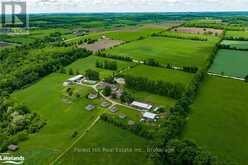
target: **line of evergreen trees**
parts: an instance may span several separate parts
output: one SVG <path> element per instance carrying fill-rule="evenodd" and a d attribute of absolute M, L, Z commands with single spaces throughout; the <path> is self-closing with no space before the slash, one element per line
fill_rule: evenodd
<path fill-rule="evenodd" d="M 99 51 L 99 52 L 96 53 L 97 56 L 105 58 L 110 58 L 119 60 L 132 62 L 134 60 L 130 57 L 124 56 L 118 56 L 109 54 L 103 53 Z"/>
<path fill-rule="evenodd" d="M 153 81 L 148 79 L 148 78 L 125 75 L 126 84 L 128 88 L 137 90 L 141 91 L 145 91 L 156 94 L 164 96 L 168 96 L 177 99 L 179 99 L 182 95 L 184 91 L 184 87 L 183 85 L 179 83 L 173 84 L 169 82 L 161 81 Z"/>
<path fill-rule="evenodd" d="M 96 67 L 99 68 L 111 70 L 116 71 L 118 69 L 117 62 L 116 61 L 112 61 L 106 60 L 102 62 L 103 61 L 98 61 L 97 59 L 96 63 Z"/>
<path fill-rule="evenodd" d="M 208 38 L 195 35 L 193 36 L 188 36 L 178 33 L 180 34 L 172 33 L 168 32 L 168 33 L 159 34 L 155 33 L 152 34 L 153 37 L 166 37 L 170 38 L 183 39 L 198 41 L 208 41 Z"/>

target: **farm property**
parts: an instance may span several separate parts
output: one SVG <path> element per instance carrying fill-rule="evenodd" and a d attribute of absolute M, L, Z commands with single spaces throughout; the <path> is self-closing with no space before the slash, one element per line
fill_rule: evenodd
<path fill-rule="evenodd" d="M 246 51 L 242 51 L 230 50 L 220 49 L 222 50 L 219 50 L 217 55 L 215 59 L 213 64 L 210 69 L 209 72 L 222 75 L 235 77 L 244 78 L 248 73 L 248 66 L 247 64 L 248 56 Z"/>
<path fill-rule="evenodd" d="M 106 53 L 115 55 L 131 57 L 138 60 L 144 60 L 152 58 L 164 64 L 172 64 L 182 66 L 196 66 L 201 67 L 206 61 L 209 56 L 212 52 L 214 46 L 214 42 L 200 41 L 196 41 L 180 39 L 161 37 L 151 37 L 146 39 L 129 43 L 106 51 Z"/>
<path fill-rule="evenodd" d="M 225 40 L 221 42 L 222 45 L 226 45 L 231 47 L 229 48 L 245 49 L 248 50 L 248 41 L 241 41 L 229 40 Z"/>
<path fill-rule="evenodd" d="M 205 34 L 216 35 L 220 35 L 223 31 L 224 30 L 220 30 L 211 28 L 203 28 L 187 27 L 178 27 L 180 28 L 176 28 L 171 31 L 180 32 L 186 33 L 201 34 Z"/>
<path fill-rule="evenodd" d="M 192 113 L 189 118 L 185 133 L 184 134 L 184 138 L 191 139 L 210 151 L 216 154 L 223 160 L 233 161 L 239 164 L 247 164 L 247 156 L 248 140 L 247 136 L 248 122 L 247 124 L 248 116 L 248 104 L 247 100 L 248 96 L 248 87 L 246 83 L 236 80 L 232 80 L 223 78 L 209 77 L 203 84 L 202 89 L 200 89 L 200 92 L 192 106 Z"/>

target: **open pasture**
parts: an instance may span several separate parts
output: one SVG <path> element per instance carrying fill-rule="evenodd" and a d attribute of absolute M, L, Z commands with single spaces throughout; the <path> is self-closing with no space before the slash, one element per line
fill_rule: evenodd
<path fill-rule="evenodd" d="M 158 67 L 154 67 L 143 65 L 139 65 L 129 70 L 123 74 L 127 75 L 136 76 L 148 78 L 150 80 L 159 80 L 174 83 L 180 83 L 185 85 L 185 86 L 190 82 L 194 75 L 194 74 L 184 72 L 180 71 L 163 68 Z"/>
<path fill-rule="evenodd" d="M 149 141 L 133 134 L 128 131 L 121 129 L 103 121 L 99 121 L 79 142 L 75 144 L 72 149 L 68 151 L 65 155 L 57 164 L 73 164 L 78 165 L 82 164 L 87 165 L 96 165 L 104 163 L 104 164 L 133 165 L 139 164 L 150 165 L 152 164 L 146 155 L 146 149 L 149 145 Z M 145 152 L 138 152 L 138 150 L 143 151 Z"/>
<path fill-rule="evenodd" d="M 214 46 L 214 42 L 200 41 L 196 41 L 179 39 L 162 37 L 151 37 L 146 39 L 132 42 L 109 50 L 104 51 L 109 54 L 117 55 L 122 56 L 127 56 L 139 60 L 145 60 L 153 58 L 163 64 L 172 64 L 178 66 L 194 66 L 201 67 L 206 61 L 209 56 L 212 52 Z"/>
<path fill-rule="evenodd" d="M 228 31 L 225 33 L 225 37 L 227 38 L 231 38 L 229 37 L 234 38 L 240 39 L 238 38 L 244 38 L 248 39 L 248 31 Z"/>
<path fill-rule="evenodd" d="M 212 65 L 209 71 L 209 72 L 222 75 L 236 77 L 243 78 L 248 75 L 248 64 L 247 66 L 248 56 L 247 51 L 242 51 L 230 50 L 223 49 L 219 50 L 213 64 Z"/>
<path fill-rule="evenodd" d="M 62 74 L 51 74 L 33 85 L 25 89 L 16 92 L 10 97 L 24 103 L 31 111 L 35 112 L 40 115 L 42 119 L 46 121 L 47 124 L 37 133 L 30 136 L 29 140 L 26 141 L 20 144 L 20 148 L 17 152 L 26 157 L 25 164 L 31 165 L 34 164 L 48 164 L 52 161 L 61 153 L 75 140 L 71 135 L 76 131 L 80 134 L 92 123 L 101 112 L 101 109 L 96 109 L 90 112 L 88 112 L 85 108 L 86 105 L 91 104 L 99 105 L 101 101 L 97 100 L 93 100 L 93 101 L 86 99 L 87 94 L 92 90 L 81 86 L 74 89 L 80 94 L 81 98 L 73 97 L 64 97 L 65 89 L 62 84 L 70 76 Z"/>
<path fill-rule="evenodd" d="M 248 84 L 242 81 L 223 78 L 210 77 L 205 80 L 200 91 L 192 106 L 192 113 L 189 117 L 187 124 L 186 129 L 183 135 L 184 138 L 193 140 L 204 148 L 217 155 L 221 160 L 225 160 L 229 163 L 234 162 L 238 164 L 247 164 L 248 144 L 247 132 L 248 126 L 247 122 L 248 118 L 248 104 L 247 100 L 248 96 Z"/>

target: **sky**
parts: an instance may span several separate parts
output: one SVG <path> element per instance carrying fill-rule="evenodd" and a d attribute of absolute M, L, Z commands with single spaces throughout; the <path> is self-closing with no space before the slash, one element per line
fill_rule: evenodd
<path fill-rule="evenodd" d="M 101 12 L 190 12 L 213 11 L 248 11 L 248 0 L 15 0 L 18 1 L 26 1 L 28 6 L 28 12 L 31 13 L 78 13 Z M 0 0 L 0 2 L 5 1 L 11 1 L 9 0 Z"/>

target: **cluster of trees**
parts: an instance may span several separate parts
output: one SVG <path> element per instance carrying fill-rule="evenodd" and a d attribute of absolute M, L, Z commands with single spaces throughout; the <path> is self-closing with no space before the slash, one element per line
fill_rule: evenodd
<path fill-rule="evenodd" d="M 184 39 L 190 40 L 203 41 L 208 41 L 208 38 L 200 36 L 188 34 L 189 35 L 184 34 L 169 32 L 165 33 L 159 33 L 161 34 L 157 33 L 153 33 L 152 36 L 155 37 L 167 37 L 171 38 Z"/>
<path fill-rule="evenodd" d="M 146 65 L 153 66 L 157 67 L 156 66 L 158 67 L 161 66 L 159 62 L 154 59 L 147 59 L 149 60 L 145 60 L 144 63 Z"/>
<path fill-rule="evenodd" d="M 119 56 L 108 54 L 103 53 L 99 51 L 99 52 L 96 53 L 97 56 L 106 58 L 110 58 L 119 60 L 132 62 L 134 60 L 132 58 L 125 56 Z"/>
<path fill-rule="evenodd" d="M 101 120 L 105 121 L 106 122 L 110 123 L 120 128 L 128 130 L 137 135 L 148 139 L 150 140 L 153 139 L 153 135 L 152 132 L 149 132 L 149 129 L 146 128 L 145 125 L 141 124 L 142 123 L 137 123 L 133 125 L 129 125 L 124 121 L 117 117 L 110 114 L 107 114 L 105 113 L 101 115 Z"/>
<path fill-rule="evenodd" d="M 246 76 L 245 77 L 245 82 L 248 82 L 248 75 Z"/>
<path fill-rule="evenodd" d="M 125 90 L 125 92 L 124 90 L 120 98 L 120 99 L 122 103 L 126 103 L 130 104 L 131 103 L 135 100 L 132 94 Z"/>
<path fill-rule="evenodd" d="M 183 66 L 183 70 L 184 72 L 195 73 L 199 70 L 198 69 L 197 67 L 186 66 Z"/>
<path fill-rule="evenodd" d="M 232 31 L 243 31 L 245 30 L 244 26 L 240 25 L 229 24 L 229 25 L 224 23 L 218 22 L 210 22 L 206 21 L 206 22 L 193 21 L 191 22 L 187 22 L 183 25 L 187 27 L 192 27 L 207 28 L 222 29 Z"/>
<path fill-rule="evenodd" d="M 118 69 L 117 62 L 116 61 L 112 61 L 106 60 L 102 62 L 100 61 L 96 61 L 96 67 L 99 68 L 111 70 L 116 71 Z"/>
<path fill-rule="evenodd" d="M 84 49 L 79 48 L 79 49 L 68 48 L 66 49 L 58 49 L 55 47 L 50 47 L 38 51 L 34 54 L 35 50 L 29 53 L 28 51 L 22 50 L 8 52 L 4 52 L 5 59 L 4 57 L 0 63 L 0 72 L 1 76 L 0 83 L 0 88 L 1 92 L 0 95 L 4 95 L 13 91 L 21 88 L 37 80 L 46 75 L 58 70 L 62 67 L 71 63 L 79 58 L 85 57 L 90 55 L 90 52 Z"/>
<path fill-rule="evenodd" d="M 148 79 L 148 78 L 126 75 L 125 78 L 127 87 L 131 89 L 139 90 L 140 91 L 144 91 L 144 90 L 148 92 L 164 96 L 168 96 L 176 99 L 181 98 L 182 95 L 184 91 L 184 87 L 183 85 L 179 83 L 173 84 L 169 82 L 161 81 L 153 81 Z"/>
<path fill-rule="evenodd" d="M 1 98 L 0 103 L 0 134 L 0 152 L 5 152 L 7 149 L 8 145 L 13 144 L 17 144 L 22 141 L 26 140 L 28 138 L 28 134 L 30 134 L 38 132 L 46 123 L 42 120 L 41 121 L 40 116 L 35 113 L 31 113 L 28 108 L 21 104 L 18 104 L 4 98 Z"/>
<path fill-rule="evenodd" d="M 96 71 L 91 69 L 89 69 L 85 71 L 85 77 L 90 80 L 96 80 L 94 81 L 100 80 L 100 76 L 99 72 Z"/>

